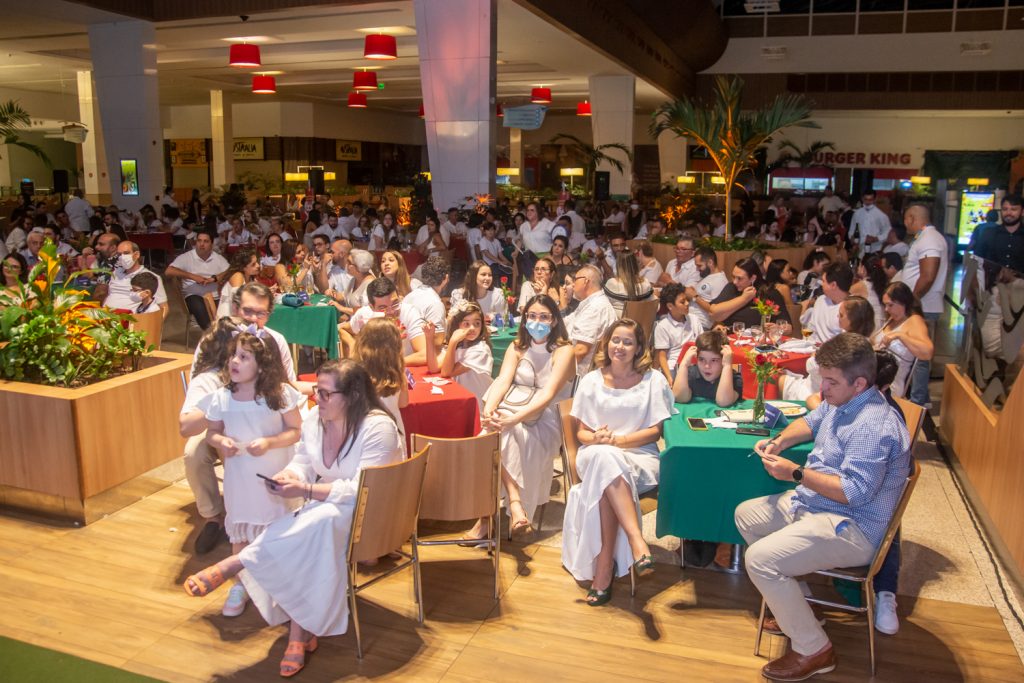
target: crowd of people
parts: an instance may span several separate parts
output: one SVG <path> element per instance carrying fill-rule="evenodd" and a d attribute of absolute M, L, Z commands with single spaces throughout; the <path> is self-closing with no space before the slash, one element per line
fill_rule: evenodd
<path fill-rule="evenodd" d="M 113 206 L 96 212 L 78 194 L 52 217 L 33 209 L 11 216 L 3 265 L 6 284 L 26 276 L 46 238 L 76 267 L 101 266 L 95 296 L 113 309 L 168 312 L 162 277 L 143 266 L 131 229 L 163 230 L 181 238 L 182 251 L 163 270 L 179 282 L 188 311 L 202 330 L 180 419 L 187 475 L 204 525 L 195 543 L 201 555 L 228 539 L 233 555 L 187 579 L 187 592 L 202 596 L 235 577 L 222 608 L 226 616 L 240 615 L 250 600 L 270 624 L 292 622 L 281 674 L 296 674 L 321 636 L 343 633 L 347 626 L 345 551 L 359 471 L 398 460 L 406 454 L 401 411 L 409 402 L 406 368 L 418 365 L 452 379 L 477 397 L 482 430 L 500 432 L 502 496 L 513 535 L 530 533 L 537 509 L 547 502 L 562 429 L 556 404 L 571 395 L 580 448 L 576 465 L 582 482 L 567 492 L 562 557 L 567 571 L 590 586 L 584 602 L 597 607 L 610 601 L 613 581 L 633 568 L 642 575 L 655 569 L 640 523 L 639 495 L 658 484 L 662 428 L 682 404 L 697 400 L 731 407 L 743 396 L 743 380 L 728 335 L 761 324 L 757 302 L 774 302 L 784 330 L 799 322 L 817 349 L 804 374 L 787 373 L 779 382 L 783 398 L 805 402 L 813 412 L 755 449 L 771 477 L 800 484 L 793 493 L 744 504 L 736 513 L 737 525 L 749 543 L 747 569 L 772 611 L 771 627 L 793 638 L 793 651 L 766 671 L 781 676 L 835 666 L 830 644 L 791 578 L 810 569 L 863 564 L 877 546 L 908 470 L 909 436 L 890 397 L 905 397 L 926 406 L 935 324 L 942 310 L 950 254 L 925 205 L 907 206 L 897 227 L 867 192 L 854 212 L 828 191 L 815 210 L 800 214 L 773 200 L 756 235 L 765 240 L 837 246 L 850 259 L 812 250 L 802 264 L 772 258 L 771 248 L 755 251 L 724 272 L 707 236 L 722 233 L 722 213 L 672 231 L 662 218 L 635 205 L 601 214 L 590 203 L 578 213 L 571 199 L 552 217 L 540 202 L 428 217 L 419 230 L 404 230 L 386 208 L 336 207 L 324 196 L 294 216 L 268 206 L 208 207 L 195 196 L 183 207 L 168 197 L 159 214 L 143 211 L 128 219 Z M 297 381 L 288 343 L 267 325 L 279 290 L 319 291 L 337 309 L 344 358 L 319 367 L 315 383 Z M 1018 238 L 1020 198 L 1008 197 L 1005 224 L 979 236 L 979 248 L 994 252 Z M 512 313 L 519 328 L 495 374 L 490 325 Z M 887 634 L 896 632 L 895 577 L 879 592 L 876 625 Z M 658 301 L 662 313 L 651 330 L 623 315 L 628 302 Z M 787 447 L 809 439 L 817 445 L 806 465 L 798 466 L 781 455 Z M 453 282 L 452 238 L 467 240 L 466 274 Z M 662 264 L 647 238 L 675 236 L 674 258 Z M 486 520 L 476 520 L 462 538 L 469 544 L 487 535 Z M 405 265 L 410 250 L 426 258 L 413 273 Z M 203 296 L 220 300 L 212 320 Z M 214 470 L 224 464 L 223 494 Z M 322 586 L 313 602 L 304 587 Z"/>

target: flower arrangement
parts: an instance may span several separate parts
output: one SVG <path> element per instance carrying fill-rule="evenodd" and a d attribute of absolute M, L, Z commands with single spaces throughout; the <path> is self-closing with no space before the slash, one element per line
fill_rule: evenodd
<path fill-rule="evenodd" d="M 763 353 L 749 352 L 748 359 L 750 367 L 757 381 L 757 391 L 753 408 L 753 423 L 762 425 L 765 415 L 765 386 L 775 378 L 780 372 L 779 368 L 772 362 L 768 355 Z"/>
<path fill-rule="evenodd" d="M 510 310 L 514 308 L 516 297 L 508 285 L 509 285 L 509 276 L 502 276 L 499 285 L 503 295 L 504 296 Z"/>
<path fill-rule="evenodd" d="M 764 321 L 774 315 L 778 315 L 780 311 L 778 304 L 768 299 L 755 298 L 753 303 L 755 308 L 761 316 L 763 321 Z"/>
<path fill-rule="evenodd" d="M 129 330 L 131 317 L 102 308 L 89 298 L 89 292 L 72 288 L 70 284 L 80 275 L 105 271 L 79 271 L 67 277 L 68 287 L 54 281 L 62 267 L 54 243 L 48 239 L 39 252 L 40 260 L 29 274 L 28 281 L 0 291 L 0 377 L 10 380 L 73 388 L 104 380 L 112 376 L 136 369 L 139 357 L 154 347 L 146 347 L 144 333 Z"/>

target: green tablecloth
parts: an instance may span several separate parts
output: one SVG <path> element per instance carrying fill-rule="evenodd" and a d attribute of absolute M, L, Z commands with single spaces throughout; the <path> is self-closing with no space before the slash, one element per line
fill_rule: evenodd
<path fill-rule="evenodd" d="M 686 539 L 740 544 L 745 543 L 734 525 L 734 512 L 739 503 L 752 498 L 781 492 L 795 487 L 795 483 L 776 480 L 766 472 L 759 457 L 755 455 L 748 457 L 757 441 L 764 437 L 738 435 L 732 430 L 710 428 L 706 431 L 695 431 L 688 428 L 686 417 L 711 418 L 718 407 L 712 402 L 695 398 L 690 404 L 675 404 L 680 413 L 666 421 L 664 429 L 666 448 L 661 455 L 657 521 L 657 536 L 671 535 Z M 811 441 L 785 451 L 784 457 L 801 464 L 805 462 L 813 446 Z M 737 407 L 751 407 L 753 402 L 748 400 L 740 403 Z"/>
<path fill-rule="evenodd" d="M 317 302 L 325 301 L 326 297 L 315 293 L 311 299 L 313 305 L 294 308 L 278 304 L 274 309 L 267 323 L 268 327 L 282 334 L 288 343 L 325 349 L 332 360 L 338 358 L 338 313 L 335 307 L 328 305 L 316 305 Z"/>
<path fill-rule="evenodd" d="M 493 358 L 492 377 L 496 378 L 500 371 L 506 351 L 517 335 L 518 326 L 513 328 L 503 327 L 490 336 Z"/>

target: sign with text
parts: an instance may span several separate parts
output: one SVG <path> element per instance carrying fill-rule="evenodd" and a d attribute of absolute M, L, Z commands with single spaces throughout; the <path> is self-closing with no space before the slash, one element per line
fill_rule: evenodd
<path fill-rule="evenodd" d="M 261 137 L 247 137 L 243 138 L 233 138 L 233 158 L 236 160 L 264 160 L 264 139 Z"/>
<path fill-rule="evenodd" d="M 336 152 L 335 159 L 338 161 L 361 161 L 361 142 L 348 140 L 336 140 Z"/>
<path fill-rule="evenodd" d="M 815 164 L 832 167 L 885 168 L 904 168 L 911 167 L 913 160 L 913 155 L 909 153 L 877 152 L 818 152 L 813 159 Z"/>
<path fill-rule="evenodd" d="M 544 105 L 531 104 L 523 106 L 504 108 L 503 126 L 509 128 L 516 128 L 524 130 L 537 130 L 543 123 L 547 109 Z"/>
<path fill-rule="evenodd" d="M 171 139 L 170 144 L 170 159 L 172 167 L 181 168 L 194 168 L 207 167 L 206 144 L 206 139 Z"/>

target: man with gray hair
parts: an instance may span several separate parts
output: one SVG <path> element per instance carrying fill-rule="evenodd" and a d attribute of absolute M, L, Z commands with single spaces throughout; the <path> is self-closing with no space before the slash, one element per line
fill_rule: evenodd
<path fill-rule="evenodd" d="M 346 294 L 346 305 L 350 310 L 349 315 L 368 302 L 366 296 L 366 288 L 374 278 L 372 271 L 375 264 L 375 258 L 369 251 L 362 249 L 352 249 L 349 255 L 349 273 L 353 279 Z"/>
<path fill-rule="evenodd" d="M 420 269 L 420 286 L 411 292 L 403 299 L 400 310 L 399 319 L 406 332 L 407 338 L 414 351 L 405 357 L 406 366 L 426 365 L 426 340 L 424 336 L 433 326 L 436 347 L 441 347 L 446 327 L 446 313 L 440 294 L 448 284 L 450 272 L 450 265 L 446 259 L 439 255 L 431 255 Z"/>
<path fill-rule="evenodd" d="M 578 308 L 564 319 L 569 338 L 573 344 L 578 376 L 583 376 L 589 371 L 596 346 L 605 331 L 619 318 L 603 290 L 603 277 L 600 269 L 590 264 L 581 267 L 573 277 L 572 294 L 579 302 Z"/>
<path fill-rule="evenodd" d="M 113 309 L 134 310 L 139 303 L 133 300 L 132 295 L 131 278 L 141 272 L 151 272 L 142 265 L 140 249 L 136 243 L 124 239 L 117 246 L 117 259 L 114 271 L 111 277 L 103 304 L 107 308 Z M 154 294 L 154 300 L 162 311 L 166 320 L 169 310 L 166 294 L 161 277 L 152 274 L 157 277 L 158 285 L 157 290 Z"/>

